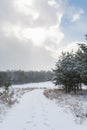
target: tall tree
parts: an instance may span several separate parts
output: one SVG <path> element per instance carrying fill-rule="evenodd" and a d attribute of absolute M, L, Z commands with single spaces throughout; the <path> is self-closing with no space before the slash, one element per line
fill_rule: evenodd
<path fill-rule="evenodd" d="M 78 68 L 76 64 L 77 63 L 75 54 L 71 52 L 72 53 L 66 52 L 68 53 L 62 53 L 62 56 L 61 56 L 56 64 L 56 68 L 57 69 L 53 70 L 54 74 L 54 78 L 53 80 L 56 86 L 57 85 L 63 85 L 64 88 L 66 92 L 74 91 L 76 93 L 77 90 L 81 89 L 81 80 L 80 76 L 78 72 L 78 71 L 77 67 Z"/>

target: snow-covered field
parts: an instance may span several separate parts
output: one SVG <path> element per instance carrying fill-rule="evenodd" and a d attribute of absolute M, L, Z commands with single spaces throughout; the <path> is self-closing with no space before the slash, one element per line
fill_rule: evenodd
<path fill-rule="evenodd" d="M 86 120 L 81 124 L 77 124 L 75 121 L 75 119 L 72 113 L 64 111 L 64 104 L 63 107 L 55 103 L 54 100 L 50 100 L 46 98 L 43 94 L 43 92 L 44 90 L 39 89 L 35 89 L 35 90 L 25 93 L 21 98 L 19 103 L 14 105 L 8 112 L 3 120 L 0 124 L 0 130 L 87 130 L 87 120 Z M 44 87 L 53 88 L 54 85 L 52 83 L 48 82 L 44 83 L 40 83 L 27 85 L 17 85 L 13 87 L 39 87 Z"/>
<path fill-rule="evenodd" d="M 38 88 L 46 88 L 44 87 L 49 88 L 54 88 L 56 86 L 51 82 L 41 82 L 39 83 L 31 83 L 19 85 L 14 85 L 11 87 L 16 88 L 24 88 L 28 87 L 33 88 L 31 87 Z"/>

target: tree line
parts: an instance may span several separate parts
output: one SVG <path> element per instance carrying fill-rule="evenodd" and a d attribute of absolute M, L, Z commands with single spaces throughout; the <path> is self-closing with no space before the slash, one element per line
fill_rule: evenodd
<path fill-rule="evenodd" d="M 50 81 L 52 78 L 53 77 L 53 73 L 50 71 L 25 71 L 20 70 L 16 71 L 6 71 L 6 72 L 4 71 L 0 71 L 0 86 L 2 86 L 6 84 L 7 82 L 11 82 L 13 84 L 21 84 L 28 83 L 39 82 Z"/>
<path fill-rule="evenodd" d="M 54 76 L 53 81 L 55 84 L 56 85 L 62 85 L 67 93 L 68 92 L 74 91 L 76 95 L 76 93 L 77 91 L 82 90 L 82 84 L 83 84 L 87 85 L 87 44 L 85 43 L 80 43 L 82 44 L 78 44 L 78 49 L 76 53 L 72 52 L 74 51 L 70 52 L 62 52 L 62 54 L 59 58 L 56 64 L 56 68 L 53 70 Z"/>

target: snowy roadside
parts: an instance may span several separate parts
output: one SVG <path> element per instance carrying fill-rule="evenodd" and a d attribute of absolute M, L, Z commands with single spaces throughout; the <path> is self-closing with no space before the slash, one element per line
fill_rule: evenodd
<path fill-rule="evenodd" d="M 53 89 L 48 89 L 44 91 L 44 95 L 49 99 L 54 100 L 55 103 L 56 101 L 56 104 L 62 108 L 63 108 L 63 110 L 67 113 L 71 113 L 74 117 L 75 122 L 79 124 L 81 124 L 86 120 L 87 122 L 87 91 L 83 94 L 74 95 L 72 94 L 66 94 L 63 90 Z"/>
<path fill-rule="evenodd" d="M 32 88 L 28 87 L 30 88 L 10 88 L 9 91 L 8 95 L 6 97 L 3 92 L 3 88 L 2 87 L 0 92 L 2 92 L 2 95 L 0 95 L 0 121 L 1 123 L 4 119 L 6 115 L 13 106 L 20 102 L 21 97 L 26 93 L 31 91 L 35 89 L 36 88 Z"/>

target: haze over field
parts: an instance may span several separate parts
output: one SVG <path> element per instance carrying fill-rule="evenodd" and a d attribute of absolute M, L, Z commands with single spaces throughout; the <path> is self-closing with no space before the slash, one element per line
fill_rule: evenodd
<path fill-rule="evenodd" d="M 87 6 L 87 1 L 77 0 L 24 0 L 4 0 L 2 1 L 0 0 L 0 59 L 1 63 L 0 66 L 0 70 L 16 69 L 31 70 L 40 70 L 42 69 L 47 70 L 51 68 L 54 66 L 58 56 L 60 55 L 61 51 L 70 50 L 73 48 L 76 49 L 76 45 L 75 42 L 83 41 L 84 37 L 84 35 L 87 31 L 86 27 L 87 19 L 87 11 L 86 4 Z"/>

